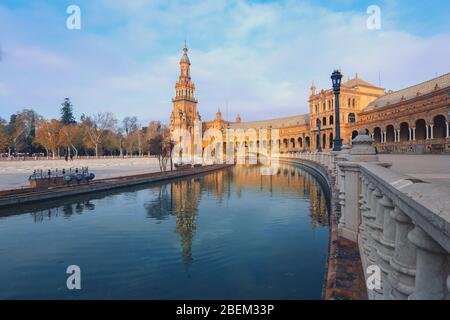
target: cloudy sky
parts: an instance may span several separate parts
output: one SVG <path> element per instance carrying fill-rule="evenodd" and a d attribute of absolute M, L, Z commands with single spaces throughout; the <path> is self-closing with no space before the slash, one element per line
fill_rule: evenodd
<path fill-rule="evenodd" d="M 356 0 L 311 1 L 295 0 L 203 0 L 199 1 L 167 0 L 0 0 L 0 117 L 8 118 L 10 114 L 24 108 L 33 108 L 45 117 L 59 117 L 59 105 L 65 97 L 71 97 L 77 114 L 111 111 L 119 118 L 136 115 L 145 123 L 151 120 L 167 121 L 172 108 L 171 101 L 179 71 L 178 64 L 185 38 L 187 41 L 202 119 L 211 119 L 219 107 L 232 119 L 239 113 L 245 121 L 307 113 L 309 89 L 314 79 L 318 88 L 330 88 L 330 75 L 334 68 L 341 68 L 346 78 L 358 72 L 363 79 L 378 85 L 380 73 L 382 87 L 395 90 L 450 72 L 450 0 L 411 1 L 403 0 L 366 1 Z M 67 7 L 73 4 L 81 8 L 81 30 L 67 30 Z M 381 8 L 381 30 L 367 29 L 367 7 L 376 4 Z"/>

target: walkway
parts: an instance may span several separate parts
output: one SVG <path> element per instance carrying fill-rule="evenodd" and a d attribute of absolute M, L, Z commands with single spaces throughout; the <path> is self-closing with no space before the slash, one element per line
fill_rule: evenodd
<path fill-rule="evenodd" d="M 379 155 L 380 160 L 384 162 L 390 162 L 393 164 L 391 169 L 396 172 L 408 175 L 412 177 L 426 181 L 445 185 L 450 187 L 450 155 Z"/>
<path fill-rule="evenodd" d="M 0 161 L 0 190 L 5 190 L 29 186 L 28 178 L 34 171 L 40 169 L 45 171 L 49 169 L 53 170 L 56 169 L 62 170 L 64 168 L 80 168 L 83 166 L 88 166 L 91 172 L 96 173 L 96 179 L 101 179 L 118 177 L 126 175 L 134 175 L 155 172 L 159 172 L 159 167 L 158 160 L 154 158 L 141 158 L 117 159 L 104 159 L 76 160 L 72 162 L 67 162 L 63 160 L 11 161 L 6 160 Z"/>

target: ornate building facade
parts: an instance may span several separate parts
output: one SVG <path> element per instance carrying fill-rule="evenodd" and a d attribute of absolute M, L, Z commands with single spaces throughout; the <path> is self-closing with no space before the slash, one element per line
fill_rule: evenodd
<path fill-rule="evenodd" d="M 396 92 L 386 92 L 384 88 L 378 87 L 361 79 L 358 75 L 342 84 L 340 98 L 341 136 L 344 144 L 350 145 L 359 129 L 365 129 L 373 138 L 378 151 L 382 153 L 450 153 L 450 73 Z M 201 123 L 203 132 L 212 128 L 220 130 L 225 134 L 227 129 L 256 130 L 257 136 L 245 136 L 245 147 L 277 144 L 281 153 L 309 151 L 317 150 L 319 145 L 325 150 L 332 150 L 335 131 L 335 96 L 331 88 L 318 91 L 313 82 L 309 102 L 309 114 L 260 121 L 242 122 L 239 114 L 234 122 L 225 120 L 219 109 L 213 120 Z M 190 61 L 187 53 L 189 49 L 185 48 L 180 62 L 181 70 L 180 78 L 176 85 L 176 95 L 173 101 L 173 109 L 170 126 L 172 132 L 178 128 L 186 129 L 192 134 L 195 121 L 201 119 L 197 107 L 197 101 L 194 96 L 195 88 L 190 76 Z M 279 133 L 276 138 L 270 135 L 277 128 Z M 260 129 L 266 129 L 264 136 L 259 136 Z"/>

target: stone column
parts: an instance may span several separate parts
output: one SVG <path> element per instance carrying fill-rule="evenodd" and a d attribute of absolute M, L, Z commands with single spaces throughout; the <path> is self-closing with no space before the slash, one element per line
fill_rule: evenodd
<path fill-rule="evenodd" d="M 365 257 L 370 254 L 369 239 L 368 235 L 367 222 L 370 217 L 370 203 L 369 205 L 371 192 L 369 188 L 369 181 L 367 177 L 363 176 L 362 181 L 360 204 L 361 218 L 361 223 L 359 227 L 360 237 L 359 235 L 360 241 L 359 245 L 360 251 L 360 256 Z"/>
<path fill-rule="evenodd" d="M 377 252 L 379 259 L 379 265 L 382 272 L 383 299 L 387 300 L 390 299 L 390 293 L 392 289 L 389 279 L 389 275 L 391 274 L 393 269 L 390 264 L 390 261 L 394 255 L 395 245 L 395 225 L 392 218 L 391 219 L 391 214 L 394 210 L 394 206 L 390 198 L 384 196 L 381 200 L 381 204 L 383 207 L 383 225 L 382 232 L 379 239 L 379 244 Z"/>
<path fill-rule="evenodd" d="M 422 228 L 415 224 L 415 228 L 408 233 L 408 239 L 416 246 L 417 250 L 416 280 L 414 293 L 408 298 L 412 300 L 444 300 L 447 296 L 447 287 L 446 282 L 449 275 L 446 271 L 448 268 L 448 255 L 445 250 L 428 235 Z"/>
<path fill-rule="evenodd" d="M 434 124 L 432 124 L 428 127 L 430 127 L 430 136 L 429 134 L 430 138 L 430 139 L 434 139 L 434 131 L 433 133 Z"/>
<path fill-rule="evenodd" d="M 368 180 L 366 203 L 366 209 L 363 213 L 365 218 L 365 222 L 366 240 L 367 238 L 365 249 L 367 259 L 371 256 L 371 251 L 375 250 L 374 241 L 372 235 L 374 231 L 373 226 L 373 222 L 375 219 L 374 213 L 373 215 L 374 209 L 375 187 L 373 183 Z"/>
<path fill-rule="evenodd" d="M 415 282 L 416 248 L 408 239 L 408 233 L 412 230 L 414 226 L 410 218 L 396 206 L 393 212 L 391 212 L 391 216 L 395 223 L 395 244 L 394 255 L 390 262 L 393 271 L 389 276 L 389 281 L 392 288 L 391 293 L 391 299 L 398 300 L 406 300 L 414 291 Z"/>
<path fill-rule="evenodd" d="M 429 126 L 427 125 L 425 125 L 426 131 L 426 140 L 429 140 Z"/>
<path fill-rule="evenodd" d="M 368 258 L 371 264 L 377 264 L 377 255 L 376 251 L 377 243 L 379 240 L 380 223 L 377 220 L 377 216 L 379 216 L 381 211 L 383 210 L 380 201 L 383 196 L 380 190 L 375 186 L 372 194 L 372 198 L 371 213 L 372 219 L 369 220 L 367 224 L 372 240 L 373 238 L 372 245 L 371 253 Z"/>
<path fill-rule="evenodd" d="M 449 127 L 449 122 L 446 122 L 446 138 L 450 138 Z"/>
<path fill-rule="evenodd" d="M 358 229 L 360 223 L 360 219 L 359 196 L 361 192 L 360 183 L 360 177 L 359 175 L 360 171 L 358 163 L 348 162 L 341 162 L 339 165 L 344 175 L 343 182 L 343 189 L 345 190 L 344 199 L 344 206 L 341 205 L 341 219 L 338 230 L 339 230 L 339 235 L 346 239 L 356 242 L 357 241 Z"/>
<path fill-rule="evenodd" d="M 414 128 L 416 127 L 412 128 L 412 132 L 413 136 L 412 134 L 412 140 L 415 141 L 416 141 L 416 128 Z"/>

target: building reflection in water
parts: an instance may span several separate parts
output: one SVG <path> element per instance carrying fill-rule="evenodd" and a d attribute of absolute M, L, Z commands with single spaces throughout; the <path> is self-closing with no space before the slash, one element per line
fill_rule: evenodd
<path fill-rule="evenodd" d="M 198 209 L 202 194 L 209 195 L 213 194 L 219 207 L 225 199 L 230 200 L 234 194 L 237 198 L 241 198 L 242 193 L 247 190 L 267 193 L 269 195 L 288 193 L 306 200 L 310 203 L 309 213 L 311 221 L 311 226 L 314 230 L 319 226 L 329 226 L 327 197 L 323 189 L 315 177 L 303 169 L 289 166 L 280 166 L 277 175 L 265 176 L 261 175 L 260 167 L 254 166 L 234 166 L 236 167 L 196 177 L 178 180 L 168 184 L 161 184 L 157 186 L 136 188 L 136 190 L 149 190 L 151 199 L 144 202 L 144 207 L 148 217 L 161 223 L 171 217 L 175 217 L 175 232 L 179 235 L 184 264 L 187 270 L 193 261 L 192 248 L 197 226 Z M 62 215 L 67 218 L 73 215 L 95 210 L 95 199 L 101 199 L 112 194 L 103 194 L 89 200 L 83 199 L 72 203 L 55 206 L 49 209 L 36 209 L 31 212 L 35 222 L 41 222 Z M 124 193 L 116 192 L 126 197 L 133 196 L 135 201 L 139 201 L 137 195 L 130 192 Z"/>
<path fill-rule="evenodd" d="M 176 217 L 176 232 L 180 237 L 183 260 L 186 268 L 188 269 L 193 260 L 192 244 L 195 236 L 198 207 L 203 193 L 214 194 L 218 205 L 222 203 L 224 198 L 230 199 L 233 192 L 239 199 L 244 189 L 249 189 L 262 192 L 266 192 L 270 194 L 290 192 L 301 198 L 309 200 L 311 225 L 313 230 L 320 226 L 328 226 L 329 222 L 327 199 L 322 187 L 313 175 L 301 168 L 281 167 L 276 175 L 270 176 L 261 175 L 259 167 L 237 166 L 233 168 L 212 173 L 204 176 L 177 181 L 167 185 L 160 185 L 153 199 L 145 204 L 146 212 L 150 218 L 161 221 L 172 215 Z"/>
<path fill-rule="evenodd" d="M 90 200 L 84 201 L 64 204 L 63 206 L 58 207 L 54 207 L 43 209 L 37 209 L 33 210 L 30 214 L 33 218 L 35 223 L 43 222 L 46 220 L 50 220 L 62 216 L 65 218 L 69 218 L 75 214 L 80 215 L 89 211 L 95 211 L 95 203 Z"/>

